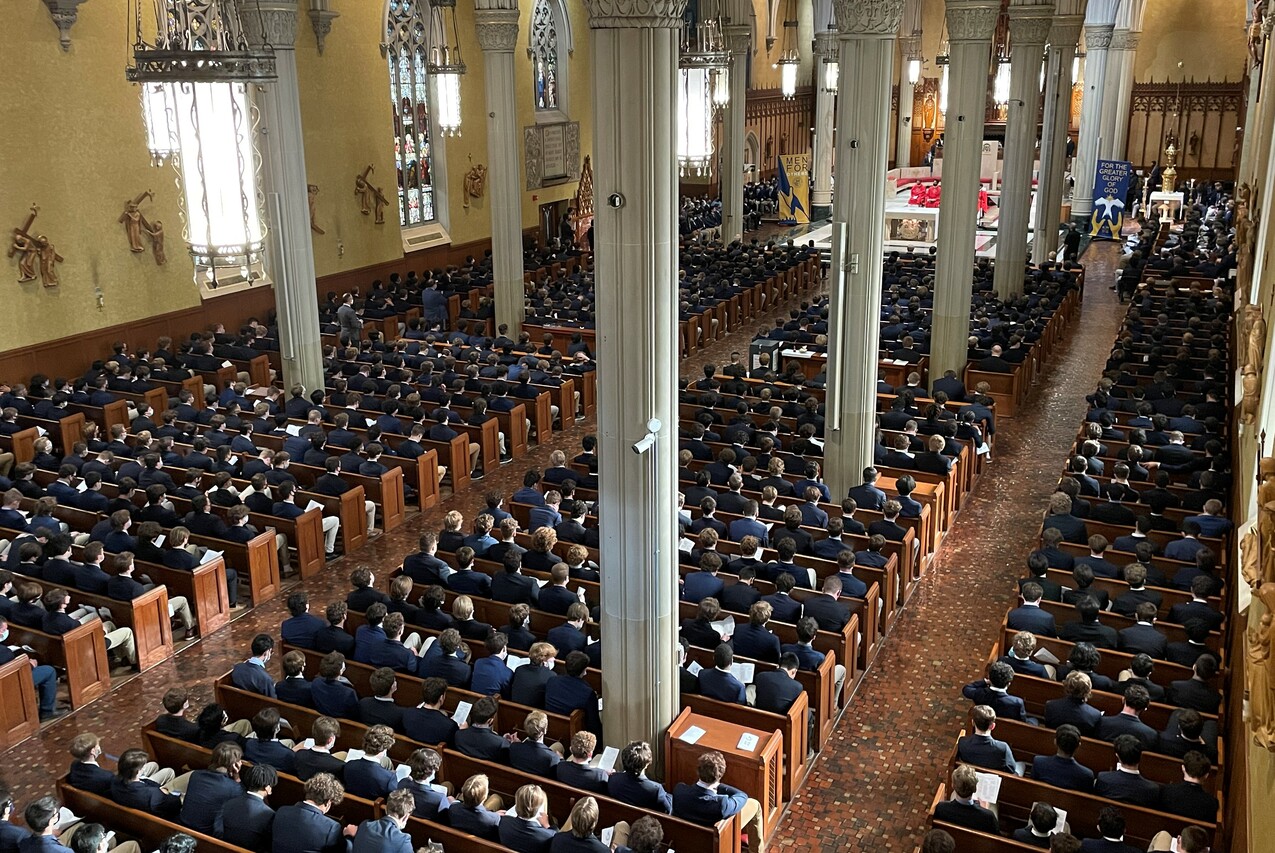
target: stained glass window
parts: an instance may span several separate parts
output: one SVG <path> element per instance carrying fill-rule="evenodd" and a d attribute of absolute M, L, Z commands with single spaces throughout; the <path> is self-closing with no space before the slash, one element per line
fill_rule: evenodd
<path fill-rule="evenodd" d="M 533 67 L 535 110 L 540 111 L 560 110 L 559 63 L 559 32 L 561 28 L 561 8 L 557 0 L 537 0 L 532 15 L 530 51 Z"/>
<path fill-rule="evenodd" d="M 390 91 L 395 133 L 394 143 L 400 223 L 404 227 L 419 225 L 436 220 L 432 164 L 429 92 L 426 71 L 427 29 L 416 0 L 390 0 L 386 36 L 386 51 L 390 80 Z"/>

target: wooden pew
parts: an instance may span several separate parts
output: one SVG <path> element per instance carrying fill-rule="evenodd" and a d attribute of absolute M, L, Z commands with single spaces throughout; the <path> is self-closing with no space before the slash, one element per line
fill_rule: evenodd
<path fill-rule="evenodd" d="M 802 783 L 809 768 L 807 762 L 809 721 L 810 713 L 807 694 L 802 692 L 786 714 L 780 715 L 747 706 L 724 702 L 697 695 L 686 695 L 682 697 L 683 705 L 697 713 L 749 728 L 765 731 L 780 731 L 784 744 L 783 767 L 784 799 L 791 800 Z"/>
<path fill-rule="evenodd" d="M 195 838 L 200 853 L 252 853 L 242 848 L 229 844 L 214 836 L 194 831 L 177 822 L 164 819 L 146 812 L 121 806 L 110 799 L 72 787 L 63 776 L 56 781 L 57 797 L 60 803 L 77 815 L 144 842 L 144 850 L 158 849 L 163 840 L 176 833 L 184 833 Z"/>
<path fill-rule="evenodd" d="M 60 636 L 48 634 L 15 624 L 10 623 L 10 642 L 32 647 L 40 663 L 54 666 L 64 673 L 68 689 L 70 708 L 77 709 L 110 693 L 110 666 L 103 632 L 98 624 L 92 622 L 80 626 Z"/>
<path fill-rule="evenodd" d="M 18 653 L 12 660 L 0 667 L 0 749 L 8 749 L 38 732 L 40 725 L 38 702 L 31 673 L 31 660 L 26 654 Z"/>
<path fill-rule="evenodd" d="M 0 451 L 10 452 L 14 454 L 14 464 L 33 461 L 35 455 L 34 444 L 39 435 L 35 426 L 20 430 L 12 435 L 0 435 Z"/>

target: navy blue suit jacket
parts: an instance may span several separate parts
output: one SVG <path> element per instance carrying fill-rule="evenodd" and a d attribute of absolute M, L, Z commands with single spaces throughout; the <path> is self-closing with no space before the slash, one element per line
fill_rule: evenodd
<path fill-rule="evenodd" d="M 276 698 L 274 681 L 264 667 L 247 661 L 243 661 L 235 665 L 232 670 L 232 682 L 236 687 L 263 695 L 272 698 Z"/>
<path fill-rule="evenodd" d="M 737 814 L 743 808 L 748 796 L 742 791 L 720 782 L 715 793 L 696 784 L 678 783 L 672 795 L 674 816 L 705 825 L 712 825 L 719 821 Z"/>
<path fill-rule="evenodd" d="M 1122 802 L 1150 808 L 1157 808 L 1160 797 L 1160 785 L 1140 775 L 1124 772 L 1120 770 L 1112 770 L 1099 773 L 1095 782 L 1094 793 L 1098 796 Z"/>
<path fill-rule="evenodd" d="M 555 834 L 553 830 L 515 816 L 512 810 L 500 819 L 498 826 L 498 834 L 500 842 L 515 853 L 548 853 L 550 845 Z"/>
<path fill-rule="evenodd" d="M 276 813 L 272 829 L 272 853 L 348 853 L 351 845 L 342 834 L 342 827 L 337 821 L 323 814 L 310 804 L 303 802 L 281 807 Z"/>
<path fill-rule="evenodd" d="M 344 774 L 344 783 L 348 793 L 371 800 L 387 796 L 396 789 L 398 781 L 394 772 L 386 769 L 378 762 L 365 758 L 346 762 Z"/>
<path fill-rule="evenodd" d="M 1093 736 L 1103 716 L 1100 710 L 1086 703 L 1065 696 L 1046 702 L 1044 723 L 1047 727 L 1055 729 L 1064 724 L 1071 724 L 1077 727 L 1082 735 Z"/>
<path fill-rule="evenodd" d="M 1033 757 L 1031 778 L 1061 788 L 1085 792 L 1092 791 L 1095 777 L 1094 772 L 1074 759 L 1063 758 L 1056 755 L 1048 756 L 1043 755 Z"/>
<path fill-rule="evenodd" d="M 982 735 L 976 732 L 958 739 L 957 759 L 985 769 L 1001 770 L 1010 773 L 1015 773 L 1015 763 L 1013 753 L 1009 745 L 989 735 Z"/>
<path fill-rule="evenodd" d="M 216 820 L 226 803 L 243 795 L 244 791 L 240 783 L 219 772 L 205 769 L 193 771 L 184 799 L 179 820 L 185 825 L 197 831 L 210 834 L 214 831 Z"/>
<path fill-rule="evenodd" d="M 610 797 L 640 808 L 672 814 L 673 804 L 671 796 L 658 782 L 622 770 L 614 773 L 607 779 L 607 792 Z"/>
<path fill-rule="evenodd" d="M 352 844 L 352 853 L 413 853 L 414 846 L 410 837 L 400 829 L 394 819 L 387 816 L 377 820 L 368 820 L 360 824 Z"/>
<path fill-rule="evenodd" d="M 231 844 L 251 850 L 265 850 L 269 848 L 275 812 L 261 797 L 245 794 L 226 802 L 214 825 L 214 835 Z"/>
<path fill-rule="evenodd" d="M 801 684 L 778 669 L 757 674 L 754 681 L 755 691 L 755 708 L 779 714 L 786 714 L 803 691 Z"/>
<path fill-rule="evenodd" d="M 1035 634 L 1054 638 L 1057 634 L 1055 618 L 1051 613 L 1037 606 L 1022 605 L 1011 610 L 1008 616 L 1008 628 L 1015 631 L 1028 631 Z"/>

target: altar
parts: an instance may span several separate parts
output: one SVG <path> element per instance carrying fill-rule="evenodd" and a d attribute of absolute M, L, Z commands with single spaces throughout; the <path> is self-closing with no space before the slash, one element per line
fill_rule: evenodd
<path fill-rule="evenodd" d="M 937 224 L 940 210 L 936 207 L 927 208 L 910 205 L 887 205 L 884 215 L 884 242 L 916 246 L 929 246 L 937 241 Z"/>
<path fill-rule="evenodd" d="M 1170 218 L 1175 220 L 1180 219 L 1185 203 L 1185 192 L 1152 192 L 1149 197 L 1148 206 L 1149 210 L 1157 210 L 1166 205 Z"/>

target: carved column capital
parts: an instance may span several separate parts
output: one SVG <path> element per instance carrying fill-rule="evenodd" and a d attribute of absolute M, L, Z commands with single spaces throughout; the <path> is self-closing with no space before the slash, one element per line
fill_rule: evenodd
<path fill-rule="evenodd" d="M 1083 29 L 1083 16 L 1068 16 L 1064 17 L 1054 17 L 1048 40 L 1050 44 L 1056 47 L 1067 47 L 1074 48 L 1078 46 L 1081 33 Z"/>
<path fill-rule="evenodd" d="M 298 25 L 298 0 L 254 0 L 253 6 L 241 8 L 240 15 L 247 38 L 252 46 L 259 47 L 267 44 L 277 50 L 295 50 Z"/>
<path fill-rule="evenodd" d="M 838 31 L 842 34 L 864 35 L 895 36 L 898 32 L 905 0 L 834 0 L 835 18 Z"/>
<path fill-rule="evenodd" d="M 723 35 L 729 52 L 734 56 L 745 56 L 751 51 L 751 28 L 746 25 L 737 25 L 731 24 L 723 27 Z"/>
<path fill-rule="evenodd" d="M 816 34 L 814 41 L 814 57 L 826 61 L 837 61 L 839 50 L 838 41 L 838 34 L 834 31 L 825 31 Z"/>
<path fill-rule="evenodd" d="M 1049 38 L 1053 23 L 1053 19 L 1048 7 L 1027 7 L 1010 5 L 1009 10 L 1009 28 L 1011 43 L 1015 48 L 1020 45 L 1043 46 Z"/>
<path fill-rule="evenodd" d="M 1106 50 L 1110 48 L 1114 34 L 1114 24 L 1086 24 L 1084 30 L 1086 50 L 1091 51 Z"/>
<path fill-rule="evenodd" d="M 59 40 L 63 51 L 69 51 L 71 41 L 69 32 L 78 19 L 78 7 L 86 0 L 43 0 L 55 25 L 59 31 Z"/>
<path fill-rule="evenodd" d="M 323 54 L 326 38 L 330 33 L 334 19 L 341 15 L 330 8 L 330 0 L 310 0 L 310 7 L 308 14 L 315 35 L 319 53 Z"/>
<path fill-rule="evenodd" d="M 481 49 L 485 52 L 499 52 L 512 53 L 517 45 L 519 32 L 519 13 L 517 9 L 477 9 L 475 13 L 475 27 L 477 39 Z"/>
<path fill-rule="evenodd" d="M 584 0 L 589 14 L 589 26 L 594 29 L 635 28 L 681 29 L 687 0 Z"/>
<path fill-rule="evenodd" d="M 950 43 L 990 41 L 994 33 L 1000 10 L 1000 4 L 995 0 L 947 0 L 945 16 Z"/>
<path fill-rule="evenodd" d="M 1136 47 L 1137 36 L 1130 31 L 1125 29 L 1116 29 L 1113 33 L 1110 45 L 1110 50 L 1130 50 L 1132 41 L 1132 47 Z"/>

